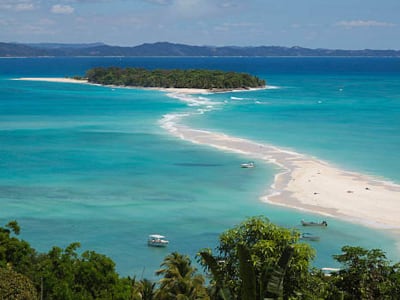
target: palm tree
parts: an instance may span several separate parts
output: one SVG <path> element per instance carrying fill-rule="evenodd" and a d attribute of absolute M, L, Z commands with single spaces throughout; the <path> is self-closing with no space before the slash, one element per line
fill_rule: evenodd
<path fill-rule="evenodd" d="M 233 300 L 234 299 L 248 300 L 255 299 L 277 299 L 281 297 L 283 293 L 283 282 L 286 270 L 289 264 L 294 251 L 293 246 L 287 246 L 282 253 L 278 262 L 274 265 L 263 265 L 262 272 L 258 274 L 251 256 L 251 251 L 245 244 L 237 244 L 239 271 L 239 278 L 230 278 L 231 274 L 226 274 L 216 258 L 207 250 L 203 250 L 199 254 L 203 260 L 203 264 L 209 269 L 213 277 L 213 299 Z M 226 281 L 239 279 L 241 283 L 239 291 L 231 290 Z"/>
<path fill-rule="evenodd" d="M 160 286 L 154 298 L 163 300 L 176 299 L 188 300 L 203 299 L 209 299 L 204 284 L 204 279 L 202 275 L 196 274 L 196 268 L 192 267 L 190 259 L 188 256 L 173 252 L 165 258 L 161 265 L 163 268 L 157 271 L 155 275 L 161 275 L 165 276 L 159 281 Z"/>
<path fill-rule="evenodd" d="M 156 298 L 154 298 L 155 292 L 155 286 L 156 284 L 147 279 L 143 279 L 139 281 L 136 281 L 135 278 L 132 281 L 132 285 L 131 300 L 152 300 Z"/>

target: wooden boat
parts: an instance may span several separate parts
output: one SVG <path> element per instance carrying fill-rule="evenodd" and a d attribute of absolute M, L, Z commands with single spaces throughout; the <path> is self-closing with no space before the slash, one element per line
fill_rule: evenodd
<path fill-rule="evenodd" d="M 314 221 L 307 222 L 303 220 L 301 220 L 301 224 L 304 226 L 312 226 L 327 227 L 328 225 L 326 221 L 325 220 L 321 222 L 312 222 Z"/>
<path fill-rule="evenodd" d="M 157 234 L 150 234 L 148 238 L 148 246 L 157 247 L 166 247 L 169 243 L 165 236 Z"/>

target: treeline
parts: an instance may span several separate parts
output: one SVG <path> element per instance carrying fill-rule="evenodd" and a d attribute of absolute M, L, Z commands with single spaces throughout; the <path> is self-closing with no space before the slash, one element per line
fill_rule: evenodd
<path fill-rule="evenodd" d="M 235 89 L 263 87 L 266 83 L 265 81 L 249 74 L 244 73 L 217 71 L 219 70 L 182 70 L 178 69 L 172 70 L 147 70 L 143 68 L 128 68 L 110 67 L 106 68 L 100 67 L 87 70 L 86 75 L 88 82 L 106 85 L 145 87 L 176 88 L 192 88 L 207 89 L 211 90 L 216 89 Z"/>
<path fill-rule="evenodd" d="M 264 217 L 253 217 L 222 234 L 219 239 L 219 244 L 215 250 L 207 249 L 200 250 L 196 259 L 204 269 L 203 275 L 197 272 L 189 257 L 175 252 L 167 255 L 156 274 L 160 279 L 155 282 L 145 279 L 137 280 L 133 277 L 120 277 L 115 270 L 115 264 L 110 258 L 92 251 L 86 251 L 81 254 L 77 253 L 79 243 L 74 243 L 63 249 L 54 246 L 48 253 L 39 253 L 26 242 L 17 238 L 20 230 L 18 223 L 13 221 L 0 228 L 0 299 L 36 299 L 89 300 L 93 299 L 162 300 L 188 299 L 223 300 L 302 299 L 399 299 L 400 291 L 400 263 L 392 264 L 380 249 L 367 250 L 359 247 L 344 246 L 341 254 L 333 256 L 341 265 L 341 269 L 327 276 L 321 270 L 310 267 L 316 251 L 308 245 L 299 241 L 300 235 L 299 231 L 282 228 L 273 224 Z M 131 259 L 135 259 L 134 252 Z"/>

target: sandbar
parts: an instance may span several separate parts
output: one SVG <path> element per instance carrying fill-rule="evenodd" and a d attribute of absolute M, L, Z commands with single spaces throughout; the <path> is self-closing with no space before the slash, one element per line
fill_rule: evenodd
<path fill-rule="evenodd" d="M 252 160 L 262 160 L 267 163 L 276 165 L 279 170 L 272 185 L 267 190 L 266 195 L 262 196 L 260 200 L 273 204 L 333 217 L 375 228 L 393 229 L 398 234 L 400 227 L 400 185 L 371 176 L 343 170 L 329 163 L 313 157 L 271 145 L 226 135 L 225 134 L 190 128 L 179 124 L 179 115 L 170 115 L 163 120 L 163 127 L 176 136 L 194 143 L 208 145 L 220 149 L 241 154 Z"/>
<path fill-rule="evenodd" d="M 88 83 L 88 81 L 84 79 L 63 78 L 48 77 L 25 77 L 21 78 L 13 79 L 15 80 L 34 81 L 57 82 L 64 83 L 78 83 L 80 84 L 87 83 Z"/>
<path fill-rule="evenodd" d="M 166 92 L 174 93 L 187 94 L 206 94 L 212 92 L 206 89 L 186 88 L 162 88 L 144 87 L 124 86 L 106 85 L 104 86 L 115 88 L 131 88 L 135 89 L 156 90 Z M 65 83 L 88 84 L 97 85 L 101 85 L 99 84 L 90 83 L 85 79 L 63 78 L 57 77 L 24 77 L 20 78 L 17 78 L 13 80 L 36 81 L 52 82 Z"/>
<path fill-rule="evenodd" d="M 251 91 L 264 89 L 268 87 L 253 88 L 231 89 L 212 89 L 214 90 L 195 88 L 171 88 L 153 87 L 127 86 L 107 85 L 103 85 L 99 84 L 91 83 L 86 79 L 81 79 L 54 77 L 23 77 L 21 78 L 17 78 L 13 80 L 36 81 L 52 82 L 65 83 L 90 84 L 94 85 L 98 85 L 115 88 L 130 88 L 135 89 L 154 90 L 166 92 L 171 93 L 188 94 L 192 95 L 193 94 L 205 94 L 226 92 L 239 91 Z"/>

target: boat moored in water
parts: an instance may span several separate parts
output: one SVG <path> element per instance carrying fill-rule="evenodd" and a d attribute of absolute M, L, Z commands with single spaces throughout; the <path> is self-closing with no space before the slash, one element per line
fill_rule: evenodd
<path fill-rule="evenodd" d="M 326 221 L 325 220 L 321 222 L 312 222 L 314 221 L 307 222 L 303 220 L 301 220 L 301 224 L 304 226 L 312 226 L 327 227 L 328 225 Z"/>
<path fill-rule="evenodd" d="M 150 234 L 148 238 L 148 246 L 157 247 L 166 247 L 169 243 L 165 236 L 157 234 Z"/>
<path fill-rule="evenodd" d="M 241 164 L 241 168 L 254 168 L 255 166 L 254 162 L 252 161 L 248 161 L 250 162 L 244 163 Z"/>
<path fill-rule="evenodd" d="M 312 234 L 310 233 L 302 233 L 300 237 L 300 240 L 317 241 L 321 240 L 320 239 L 320 237 Z"/>

